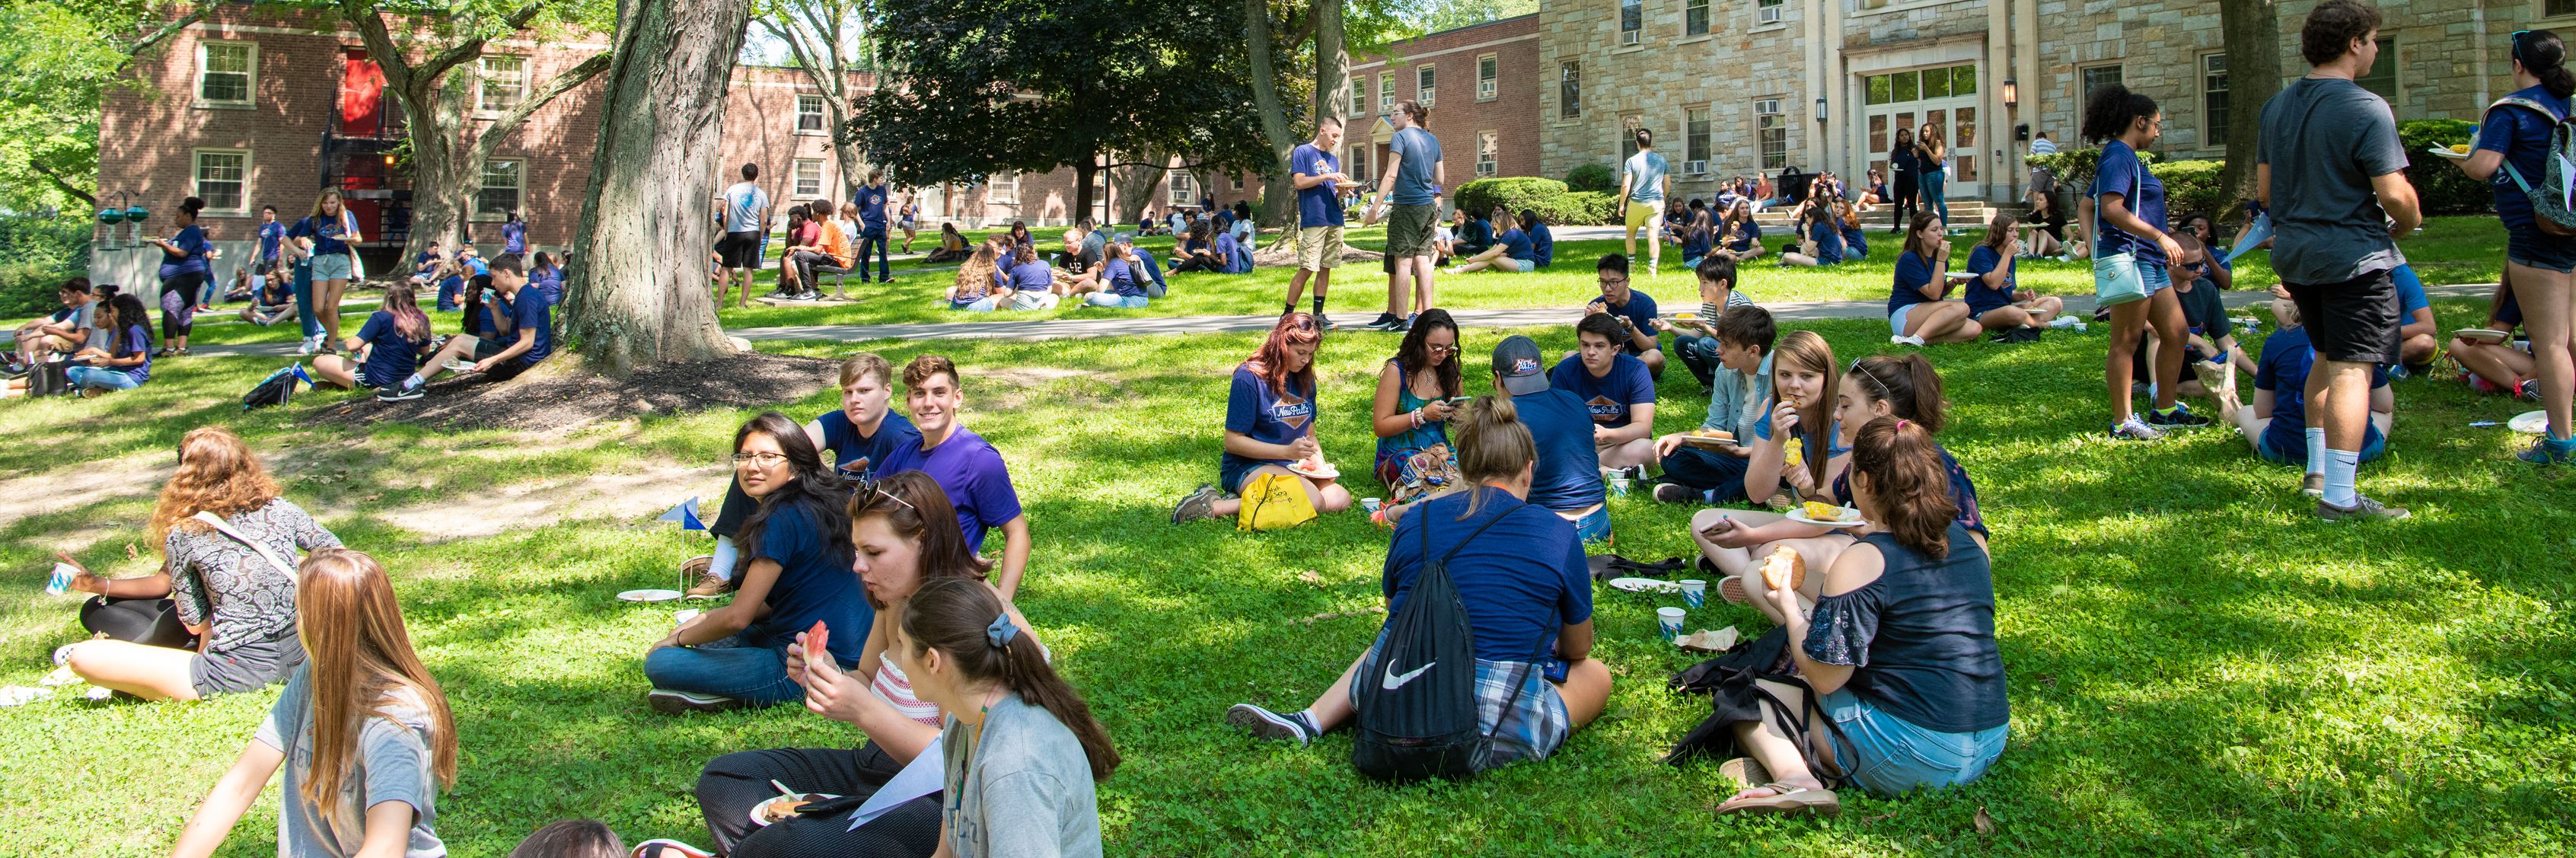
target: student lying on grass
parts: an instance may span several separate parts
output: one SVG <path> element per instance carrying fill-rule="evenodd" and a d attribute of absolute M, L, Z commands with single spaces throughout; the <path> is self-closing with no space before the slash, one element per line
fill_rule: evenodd
<path fill-rule="evenodd" d="M 839 367 L 837 385 L 841 393 L 841 408 L 820 415 L 802 427 L 807 440 L 817 449 L 833 452 L 833 467 L 847 483 L 873 479 L 890 452 L 900 446 L 918 447 L 921 435 L 909 419 L 891 410 L 892 367 L 884 358 L 871 352 L 845 358 Z M 714 598 L 735 590 L 739 550 L 735 537 L 760 504 L 743 489 L 740 478 L 733 479 L 709 531 L 718 538 L 713 555 L 688 560 L 682 570 L 694 582 L 685 595 L 691 599 Z"/>
<path fill-rule="evenodd" d="M 1818 594 L 1809 617 L 1802 593 L 1786 586 L 1762 588 L 1758 602 L 1785 621 L 1791 657 L 1805 688 L 1770 680 L 1756 680 L 1776 703 L 1757 703 L 1767 717 L 1734 724 L 1735 740 L 1750 756 L 1727 764 L 1750 784 L 1718 807 L 1717 815 L 1837 813 L 1841 802 L 1820 775 L 1831 774 L 1885 797 L 1967 783 L 1979 779 L 2007 746 L 2009 713 L 2004 669 L 1995 640 L 1994 597 L 1989 557 L 1952 509 L 1945 457 L 1927 428 L 1890 416 L 1866 422 L 1854 439 L 1850 480 L 1855 505 L 1877 526 L 1828 565 L 1806 567 Z M 1779 706 L 1799 714 L 1789 722 L 1807 724 L 1803 736 L 1784 730 Z"/>
<path fill-rule="evenodd" d="M 1324 464 L 1317 436 L 1317 385 L 1314 361 L 1323 335 L 1312 313 L 1293 311 L 1282 315 L 1260 349 L 1235 369 L 1229 395 L 1219 485 L 1202 484 L 1177 504 L 1170 518 L 1175 525 L 1204 518 L 1235 518 L 1243 504 L 1238 496 L 1244 484 L 1259 473 L 1298 477 L 1316 513 L 1334 513 L 1350 508 L 1353 495 L 1333 477 L 1316 477 L 1298 473 L 1295 466 Z"/>
<path fill-rule="evenodd" d="M 1562 359 L 1551 371 L 1549 386 L 1571 392 L 1585 405 L 1594 424 L 1594 442 L 1600 468 L 1623 469 L 1655 463 L 1652 429 L 1656 397 L 1654 379 L 1644 363 L 1620 349 L 1629 338 L 1623 318 L 1602 312 L 1584 316 L 1576 326 L 1579 351 Z"/>
<path fill-rule="evenodd" d="M 2271 308 L 2281 328 L 2266 338 L 2255 378 L 2254 402 L 2231 412 L 2236 428 L 2265 462 L 2304 465 L 2303 494 L 2318 498 L 2327 493 L 2324 462 L 2329 453 L 2325 428 L 2306 424 L 2306 382 L 2318 358 L 2294 302 L 2276 299 Z M 2385 366 L 2372 366 L 2369 419 L 2357 461 L 2371 461 L 2383 456 L 2393 421 L 2394 398 Z"/>
<path fill-rule="evenodd" d="M 349 389 L 382 388 L 402 383 L 418 368 L 421 356 L 431 341 L 430 320 L 417 308 L 414 287 L 407 284 L 388 285 L 381 308 L 371 314 L 356 335 L 343 342 L 349 357 L 327 354 L 314 357 L 315 382 Z"/>
<path fill-rule="evenodd" d="M 1602 711 L 1612 687 L 1612 673 L 1592 655 L 1594 641 L 1592 587 L 1582 545 L 1571 523 L 1528 501 L 1538 454 L 1529 428 L 1518 421 L 1510 398 L 1480 395 L 1457 418 L 1458 459 L 1469 489 L 1423 503 L 1397 524 L 1384 564 L 1382 586 L 1391 625 L 1428 561 L 1442 557 L 1474 632 L 1478 724 L 1493 741 L 1489 756 L 1472 764 L 1479 771 L 1521 760 L 1545 760 Z M 1236 704 L 1224 715 L 1227 724 L 1262 738 L 1308 744 L 1358 714 L 1354 676 L 1376 682 L 1374 643 L 1306 710 L 1281 714 L 1253 704 Z"/>

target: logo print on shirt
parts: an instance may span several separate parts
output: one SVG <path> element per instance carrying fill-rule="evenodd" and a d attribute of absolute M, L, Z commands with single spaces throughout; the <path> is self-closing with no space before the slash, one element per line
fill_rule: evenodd
<path fill-rule="evenodd" d="M 1304 429 L 1313 414 L 1313 405 L 1306 400 L 1292 393 L 1283 392 L 1275 402 L 1272 411 L 1274 417 L 1293 429 Z"/>
<path fill-rule="evenodd" d="M 1594 421 L 1606 424 L 1617 420 L 1621 412 L 1621 405 L 1606 396 L 1597 396 L 1586 403 Z"/>
<path fill-rule="evenodd" d="M 1412 671 L 1401 674 L 1395 672 L 1392 665 L 1388 666 L 1381 684 L 1384 690 L 1392 691 L 1400 688 L 1436 665 L 1436 660 Z"/>

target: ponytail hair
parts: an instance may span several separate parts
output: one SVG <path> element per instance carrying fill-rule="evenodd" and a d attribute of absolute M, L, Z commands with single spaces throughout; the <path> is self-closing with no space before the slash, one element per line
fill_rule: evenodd
<path fill-rule="evenodd" d="M 1457 463 L 1468 488 L 1468 505 L 1458 520 L 1474 516 L 1490 489 L 1486 481 L 1508 481 L 1516 478 L 1537 459 L 1533 434 L 1518 420 L 1516 407 L 1507 399 L 1491 395 L 1481 395 L 1470 401 L 1461 416 L 1450 418 L 1456 438 Z"/>
<path fill-rule="evenodd" d="M 2125 86 L 2115 83 L 2096 89 L 2086 104 L 2082 118 L 2081 133 L 2086 140 L 2098 143 L 2121 137 L 2140 118 L 2151 118 L 2159 112 L 2158 104 L 2148 96 L 2130 91 Z"/>
<path fill-rule="evenodd" d="M 2553 97 L 2567 98 L 2576 93 L 2576 74 L 2565 68 L 2567 49 L 2563 39 L 2550 30 L 2534 30 L 2520 34 L 2514 41 L 2512 49 L 2514 60 L 2521 63 L 2526 71 L 2538 78 L 2543 86 Z"/>
<path fill-rule="evenodd" d="M 1901 545 L 1933 560 L 1949 556 L 1951 547 L 1947 533 L 1958 512 L 1940 450 L 1927 427 L 1894 417 L 1881 417 L 1870 421 L 1858 431 L 1850 458 L 1850 471 L 1866 479 L 1866 490 L 1873 500 L 1874 513 Z"/>
<path fill-rule="evenodd" d="M 1095 781 L 1109 778 L 1121 761 L 1118 752 L 1082 697 L 1055 672 L 1035 639 L 1012 624 L 999 596 L 988 584 L 962 577 L 927 577 L 904 607 L 901 626 L 916 659 L 929 649 L 939 649 L 967 680 L 997 683 L 1029 703 L 1047 710 L 1076 736 L 1088 758 Z"/>
<path fill-rule="evenodd" d="M 1918 352 L 1899 355 L 1888 354 L 1876 355 L 1856 361 L 1848 374 L 1859 386 L 1858 392 L 1873 400 L 1888 403 L 1891 416 L 1922 426 L 1924 432 L 1937 433 L 1943 425 L 1945 403 L 1943 399 L 1941 379 L 1929 360 Z"/>

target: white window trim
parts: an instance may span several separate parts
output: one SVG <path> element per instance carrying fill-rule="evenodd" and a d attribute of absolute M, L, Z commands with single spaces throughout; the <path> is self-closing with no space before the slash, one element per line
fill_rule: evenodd
<path fill-rule="evenodd" d="M 1167 206 L 1196 206 L 1199 196 L 1194 175 L 1186 171 L 1178 170 L 1168 170 L 1167 175 L 1166 202 Z"/>
<path fill-rule="evenodd" d="M 195 52 L 196 75 L 193 81 L 191 96 L 192 107 L 202 109 L 251 109 L 255 107 L 259 77 L 259 42 L 246 40 L 200 39 Z M 211 101 L 203 98 L 206 69 L 206 48 L 210 45 L 237 45 L 249 47 L 246 98 L 238 101 Z"/>
<path fill-rule="evenodd" d="M 1697 107 L 1684 107 L 1681 112 L 1680 155 L 1685 168 L 1677 171 L 1677 175 L 1697 176 L 1704 179 L 1713 174 L 1707 163 L 1716 161 L 1716 135 L 1718 111 L 1714 104 Z M 1707 117 L 1701 121 L 1706 125 L 1704 133 L 1708 139 L 1704 142 L 1707 157 L 1700 159 L 1701 169 L 1695 173 L 1686 169 L 1686 165 L 1691 161 L 1689 150 L 1691 139 L 1691 112 L 1696 111 L 1706 111 Z"/>
<path fill-rule="evenodd" d="M 2223 50 L 2202 52 L 2194 55 L 2193 73 L 2196 99 L 2192 107 L 2200 114 L 2198 126 L 2199 138 L 2196 144 L 2201 148 L 2212 148 L 2215 144 L 2210 143 L 2213 117 L 2208 109 L 2208 96 L 2214 93 L 2208 86 L 2209 71 L 2208 60 L 2212 57 L 2225 57 L 2228 53 Z M 2230 90 L 2220 91 L 2229 92 L 2232 100 L 2232 72 L 2229 82 Z"/>
<path fill-rule="evenodd" d="M 242 159 L 241 199 L 239 207 L 228 209 L 208 208 L 200 212 L 200 216 L 227 216 L 248 217 L 254 210 L 251 202 L 254 197 L 252 188 L 253 162 L 252 150 L 243 148 L 198 148 L 191 151 L 190 168 L 188 187 L 190 196 L 202 196 L 198 191 L 199 175 L 202 168 L 201 157 L 206 154 L 238 154 Z"/>
<path fill-rule="evenodd" d="M 495 119 L 528 98 L 532 89 L 533 62 L 530 56 L 516 54 L 485 54 L 477 58 L 472 68 L 475 75 L 472 116 L 477 119 Z M 484 109 L 484 86 L 492 78 L 484 72 L 484 61 L 493 58 L 514 58 L 520 61 L 519 100 L 510 107 L 494 110 Z"/>
<path fill-rule="evenodd" d="M 528 158 L 523 155 L 509 156 L 495 155 L 486 161 L 486 172 L 493 163 L 513 163 L 517 165 L 518 195 L 517 210 L 526 211 L 526 201 Z M 506 213 L 495 214 L 480 212 L 480 194 L 483 189 L 478 175 L 478 185 L 475 193 L 469 200 L 470 211 L 469 220 L 473 222 L 507 222 Z"/>
<path fill-rule="evenodd" d="M 1474 171 L 1477 176 L 1492 176 L 1499 175 L 1499 150 L 1500 138 L 1497 130 L 1482 130 L 1477 133 L 1475 140 L 1476 146 Z M 1489 136 L 1495 143 L 1492 160 L 1488 160 L 1484 157 L 1487 153 L 1484 143 Z"/>
<path fill-rule="evenodd" d="M 1380 114 L 1389 113 L 1393 111 L 1396 98 L 1393 71 L 1379 73 L 1378 78 L 1378 110 Z"/>
<path fill-rule="evenodd" d="M 1020 174 L 1016 171 L 1004 171 L 994 175 L 989 181 L 987 188 L 987 202 L 992 204 L 1011 205 L 1019 205 Z"/>
<path fill-rule="evenodd" d="M 1619 0 L 1614 13 L 1616 25 L 1614 41 L 1614 48 L 1640 48 L 1646 39 L 1645 34 L 1648 24 L 1648 15 L 1644 7 L 1644 0 Z M 1627 6 L 1632 3 L 1638 7 L 1638 27 L 1633 30 L 1626 28 L 1625 14 Z"/>
<path fill-rule="evenodd" d="M 799 93 L 796 97 L 795 124 L 793 134 L 797 136 L 826 136 L 830 135 L 828 112 L 828 106 L 823 103 L 825 96 L 807 93 Z M 822 118 L 823 128 L 810 130 L 802 128 L 802 119 L 807 114 L 803 107 L 807 99 L 813 99 L 818 109 L 812 114 Z"/>
<path fill-rule="evenodd" d="M 823 199 L 830 189 L 830 183 L 825 161 L 821 159 L 794 159 L 790 165 L 788 189 L 791 199 L 806 200 Z M 813 164 L 816 168 L 816 191 L 812 193 L 798 193 L 796 187 L 799 180 L 798 171 L 804 164 Z"/>
<path fill-rule="evenodd" d="M 1415 79 L 1417 90 L 1416 101 L 1426 108 L 1435 106 L 1436 91 L 1438 86 L 1436 68 L 1434 64 L 1425 63 L 1415 66 Z M 1432 74 L 1433 85 L 1429 87 L 1422 86 L 1422 80 L 1425 73 Z"/>
<path fill-rule="evenodd" d="M 1478 54 L 1476 67 L 1477 81 L 1475 101 L 1481 102 L 1498 99 L 1499 83 L 1499 61 L 1497 53 Z M 1495 61 L 1496 73 L 1494 78 L 1486 78 L 1482 75 L 1484 62 L 1489 59 Z"/>

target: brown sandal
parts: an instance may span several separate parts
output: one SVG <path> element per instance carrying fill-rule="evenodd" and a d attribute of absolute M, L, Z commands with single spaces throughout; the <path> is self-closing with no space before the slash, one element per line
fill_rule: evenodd
<path fill-rule="evenodd" d="M 1749 757 L 1741 757 L 1728 760 L 1720 765 L 1719 772 L 1722 776 L 1739 785 L 1739 789 L 1749 789 L 1769 783 L 1772 779 L 1767 769 L 1759 761 Z"/>
<path fill-rule="evenodd" d="M 1795 788 L 1775 782 L 1761 785 L 1753 788 L 1773 790 L 1774 795 L 1733 800 L 1720 805 L 1714 813 L 1719 816 L 1736 815 L 1807 815 L 1836 816 L 1840 808 L 1838 798 L 1832 790 Z"/>

